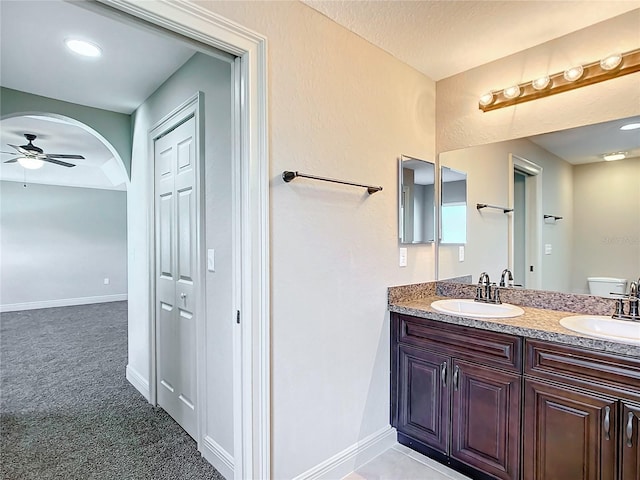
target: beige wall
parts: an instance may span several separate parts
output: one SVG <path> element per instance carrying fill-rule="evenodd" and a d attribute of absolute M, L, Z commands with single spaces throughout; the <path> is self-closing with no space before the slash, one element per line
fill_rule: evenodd
<path fill-rule="evenodd" d="M 625 278 L 629 281 L 636 280 L 640 277 L 640 158 L 636 157 L 620 161 L 604 162 L 575 166 L 573 170 L 574 184 L 575 236 L 573 284 L 587 290 L 587 276 L 604 276 Z"/>
<path fill-rule="evenodd" d="M 437 82 L 437 150 L 440 152 L 521 137 L 632 116 L 640 113 L 640 72 L 612 80 L 510 107 L 484 113 L 478 109 L 478 98 L 488 91 L 527 81 L 547 73 L 559 72 L 575 64 L 592 62 L 615 51 L 623 52 L 635 49 L 640 45 L 640 8 L 628 13 L 532 48 Z"/>
<path fill-rule="evenodd" d="M 200 2 L 200 5 L 265 35 L 268 39 L 268 59 L 271 197 L 272 375 L 272 466 L 274 479 L 292 479 L 389 424 L 389 330 L 385 288 L 392 285 L 412 283 L 434 279 L 433 245 L 409 246 L 409 267 L 398 267 L 398 157 L 402 154 L 433 160 L 435 151 L 435 86 L 434 82 L 300 2 Z M 365 190 L 302 179 L 285 184 L 280 177 L 284 169 L 384 186 L 384 191 L 369 196 Z"/>

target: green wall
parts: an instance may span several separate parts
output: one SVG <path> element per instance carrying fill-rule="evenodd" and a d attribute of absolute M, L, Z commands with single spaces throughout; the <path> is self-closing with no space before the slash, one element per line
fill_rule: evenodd
<path fill-rule="evenodd" d="M 130 179 L 131 176 L 131 154 L 132 146 L 131 115 L 109 111 L 66 102 L 11 89 L 0 87 L 0 117 L 4 118 L 20 114 L 51 113 L 71 118 L 88 126 L 100 134 L 110 143 L 120 156 Z"/>

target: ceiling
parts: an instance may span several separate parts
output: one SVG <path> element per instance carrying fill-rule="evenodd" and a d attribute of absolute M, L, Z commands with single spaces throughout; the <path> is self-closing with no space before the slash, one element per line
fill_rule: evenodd
<path fill-rule="evenodd" d="M 524 1 L 499 1 L 495 0 L 473 1 L 433 0 L 393 1 L 367 0 L 301 0 L 308 5 L 436 81 L 440 80 L 565 35 L 640 7 L 640 0 Z"/>
<path fill-rule="evenodd" d="M 130 114 L 174 72 L 197 51 L 196 47 L 174 35 L 166 36 L 154 28 L 134 25 L 131 20 L 114 14 L 106 16 L 96 13 L 95 3 L 54 0 L 0 0 L 0 82 L 2 86 L 92 107 Z M 639 7 L 640 0 L 612 1 L 379 1 L 303 0 L 310 6 L 432 78 L 438 80 L 563 35 Z M 11 151 L 7 144 L 24 145 L 23 133 L 38 134 L 37 146 L 56 153 L 81 152 L 88 160 L 74 169 L 48 165 L 38 170 L 25 172 L 32 182 L 124 189 L 123 179 L 108 173 L 112 154 L 84 130 L 63 123 L 25 117 L 21 119 L 5 119 L 0 122 L 2 134 L 0 150 Z M 67 52 L 63 42 L 68 36 L 75 36 L 98 43 L 104 52 L 100 59 L 88 60 Z M 23 181 L 25 171 L 17 164 L 1 164 L 0 179 Z M 547 142 L 548 149 L 563 144 L 562 156 L 574 154 L 567 149 L 576 142 L 564 143 L 560 139 Z M 587 138 L 594 143 L 599 134 L 592 129 Z M 38 25 L 28 30 L 28 37 L 24 35 L 24 25 Z M 3 154 L 1 159 L 14 158 Z"/>

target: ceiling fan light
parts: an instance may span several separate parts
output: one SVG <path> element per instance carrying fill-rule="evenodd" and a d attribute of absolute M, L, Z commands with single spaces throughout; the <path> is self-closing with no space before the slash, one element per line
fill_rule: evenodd
<path fill-rule="evenodd" d="M 21 157 L 16 161 L 23 167 L 27 169 L 35 170 L 40 168 L 44 165 L 44 161 L 36 158 L 26 157 Z"/>
<path fill-rule="evenodd" d="M 584 72 L 584 68 L 580 65 L 573 67 L 566 70 L 565 71 L 563 77 L 564 75 L 565 80 L 572 82 L 577 80 L 582 77 L 582 76 Z"/>
<path fill-rule="evenodd" d="M 616 53 L 608 56 L 604 58 L 600 61 L 600 67 L 604 70 L 608 71 L 613 70 L 621 64 L 622 60 L 622 54 Z"/>
<path fill-rule="evenodd" d="M 73 52 L 82 56 L 95 58 L 101 56 L 102 52 L 101 48 L 97 45 L 87 41 L 76 39 L 66 39 L 65 42 L 66 46 Z"/>

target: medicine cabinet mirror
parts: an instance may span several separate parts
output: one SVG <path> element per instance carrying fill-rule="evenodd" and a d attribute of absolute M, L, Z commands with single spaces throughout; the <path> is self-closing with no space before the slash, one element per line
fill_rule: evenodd
<path fill-rule="evenodd" d="M 401 244 L 418 244 L 434 242 L 435 238 L 435 167 L 434 163 L 408 156 L 402 155 L 399 160 L 399 238 Z"/>
<path fill-rule="evenodd" d="M 467 177 L 466 173 L 449 167 L 441 166 L 441 228 L 440 243 L 445 244 L 466 244 L 467 220 Z"/>

